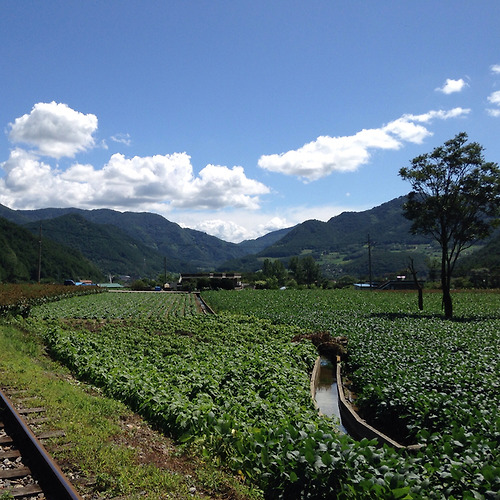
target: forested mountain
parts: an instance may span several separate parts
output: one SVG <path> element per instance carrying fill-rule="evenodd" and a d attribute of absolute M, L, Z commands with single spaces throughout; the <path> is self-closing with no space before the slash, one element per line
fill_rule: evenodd
<path fill-rule="evenodd" d="M 243 241 L 237 245 L 243 250 L 245 254 L 256 254 L 276 243 L 293 229 L 293 227 L 289 227 L 291 228 L 287 228 L 274 231 L 256 239 Z"/>
<path fill-rule="evenodd" d="M 119 212 L 107 209 L 89 210 L 70 208 L 63 209 L 13 210 L 0 205 L 0 215 L 31 230 L 36 240 L 41 220 L 44 240 L 58 242 L 74 249 L 91 261 L 105 274 L 123 274 L 145 277 L 157 277 L 166 267 L 168 272 L 229 271 L 255 271 L 261 269 L 264 259 L 281 259 L 286 266 L 292 257 L 310 255 L 318 262 L 325 277 L 334 278 L 349 275 L 356 279 L 368 278 L 370 256 L 372 275 L 376 277 L 393 276 L 398 273 L 404 273 L 411 258 L 421 278 L 425 278 L 439 254 L 439 247 L 432 239 L 410 234 L 410 223 L 403 215 L 402 208 L 405 198 L 401 197 L 364 212 L 345 212 L 325 222 L 310 220 L 291 228 L 276 231 L 257 239 L 236 244 L 226 242 L 201 232 L 181 227 L 156 214 L 148 213 Z M 500 244 L 497 236 L 482 244 L 470 257 L 460 259 L 461 269 L 498 266 Z M 6 242 L 14 236 L 14 229 L 9 228 Z M 7 245 L 2 253 L 4 261 L 9 254 Z M 65 267 L 58 275 L 67 274 Z M 21 274 L 26 276 L 31 273 L 24 270 Z"/>
<path fill-rule="evenodd" d="M 276 243 L 264 250 L 267 257 L 287 257 L 308 251 L 313 253 L 336 252 L 349 253 L 356 250 L 368 241 L 368 235 L 379 246 L 409 246 L 428 243 L 430 238 L 411 235 L 410 230 L 411 223 L 403 216 L 402 207 L 406 197 L 400 197 L 369 210 L 361 212 L 344 212 L 326 222 L 314 220 L 307 221 L 297 226 Z"/>
<path fill-rule="evenodd" d="M 457 265 L 456 275 L 468 276 L 472 283 L 477 287 L 500 287 L 500 229 L 497 229 L 490 239 L 483 245 L 473 252 L 461 258 Z"/>
<path fill-rule="evenodd" d="M 437 246 L 430 238 L 412 235 L 410 231 L 410 222 L 403 216 L 402 207 L 406 197 L 401 197 L 369 210 L 361 212 L 346 212 L 331 218 L 327 223 L 312 219 L 294 227 L 282 238 L 254 256 L 249 256 L 226 263 L 226 267 L 241 268 L 250 271 L 259 269 L 263 260 L 267 258 L 278 258 L 287 263 L 292 256 L 311 255 L 320 263 L 324 275 L 328 277 L 337 277 L 342 275 L 365 276 L 369 275 L 368 250 L 369 239 L 373 275 L 380 276 L 405 270 L 411 257 L 420 273 L 426 273 L 428 266 L 426 261 L 436 255 Z"/>
<path fill-rule="evenodd" d="M 101 269 L 104 273 L 114 275 L 157 276 L 164 271 L 164 259 L 158 251 L 136 239 L 134 239 L 121 229 L 109 224 L 99 224 L 91 222 L 77 213 L 69 213 L 58 217 L 41 221 L 28 223 L 25 227 L 35 233 L 42 224 L 43 238 L 60 243 L 77 250 Z M 178 272 L 183 269 L 183 263 L 178 259 L 169 259 L 169 271 Z"/>
<path fill-rule="evenodd" d="M 0 281 L 15 282 L 38 281 L 39 257 L 41 255 L 40 277 L 44 281 L 53 281 L 62 282 L 66 278 L 102 280 L 103 274 L 98 267 L 87 259 L 79 252 L 67 247 L 48 240 L 42 240 L 41 254 L 40 249 L 39 237 L 33 234 L 28 230 L 0 217 Z"/>
<path fill-rule="evenodd" d="M 193 272 L 205 269 L 213 269 L 218 265 L 229 259 L 245 255 L 246 251 L 243 247 L 219 239 L 202 232 L 182 227 L 157 214 L 149 213 L 121 212 L 107 209 L 87 210 L 72 208 L 55 209 L 23 210 L 14 211 L 0 205 L 0 215 L 19 224 L 25 224 L 41 220 L 45 221 L 69 214 L 77 214 L 92 223 L 116 227 L 141 244 L 157 252 L 161 268 L 163 268 L 163 261 L 166 257 L 168 271 L 175 271 Z M 140 261 L 130 273 L 140 274 L 144 264 Z M 106 255 L 101 257 L 106 260 Z"/>

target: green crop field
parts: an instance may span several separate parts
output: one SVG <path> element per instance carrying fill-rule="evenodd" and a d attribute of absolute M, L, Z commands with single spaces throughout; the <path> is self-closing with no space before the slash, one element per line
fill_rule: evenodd
<path fill-rule="evenodd" d="M 474 484 L 482 486 L 475 493 L 489 497 L 498 491 L 500 480 L 498 454 L 500 422 L 498 411 L 500 404 L 500 296 L 499 292 L 481 293 L 477 292 L 455 293 L 454 298 L 457 315 L 455 321 L 445 321 L 441 314 L 441 297 L 439 293 L 425 293 L 425 311 L 417 311 L 415 293 L 351 291 L 295 290 L 274 291 L 244 291 L 239 293 L 207 292 L 204 297 L 216 311 L 247 314 L 281 324 L 293 325 L 306 330 L 328 330 L 334 335 L 346 335 L 349 340 L 347 368 L 361 413 L 380 429 L 403 442 L 424 444 L 421 458 L 429 480 L 440 478 L 456 482 L 454 489 L 442 490 L 433 494 L 461 498 Z"/>
<path fill-rule="evenodd" d="M 471 293 L 455 294 L 456 321 L 442 320 L 439 294 L 425 294 L 425 311 L 417 311 L 415 294 L 384 292 L 307 290 L 263 291 L 206 292 L 202 296 L 219 315 L 213 317 L 194 313 L 197 308 L 184 307 L 182 313 L 168 315 L 168 307 L 147 302 L 149 297 L 163 297 L 169 294 L 105 294 L 71 298 L 32 307 L 29 317 L 20 321 L 23 327 L 44 339 L 53 357 L 67 365 L 79 377 L 103 388 L 106 393 L 123 401 L 171 435 L 261 487 L 268 498 L 500 498 L 499 415 L 500 293 Z M 334 335 L 346 335 L 349 341 L 346 367 L 362 413 L 406 442 L 423 444 L 419 452 L 400 451 L 365 440 L 358 442 L 337 432 L 336 421 L 316 414 L 309 393 L 309 377 L 317 353 L 310 341 L 292 342 L 294 335 L 326 329 Z"/>
<path fill-rule="evenodd" d="M 184 293 L 144 292 L 110 292 L 78 297 L 66 298 L 55 303 L 47 303 L 33 309 L 31 315 L 35 317 L 41 317 L 47 319 L 65 318 L 90 319 L 146 319 L 150 317 L 177 316 L 188 316 L 202 312 L 194 294 Z"/>

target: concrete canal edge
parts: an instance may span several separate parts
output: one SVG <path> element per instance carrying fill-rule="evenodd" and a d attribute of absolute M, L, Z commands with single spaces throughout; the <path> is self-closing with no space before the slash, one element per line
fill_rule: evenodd
<path fill-rule="evenodd" d="M 404 449 L 413 451 L 421 448 L 420 444 L 406 446 L 399 443 L 372 426 L 359 416 L 347 399 L 342 382 L 341 366 L 342 364 L 341 357 L 337 355 L 336 370 L 336 374 L 338 397 L 338 401 L 342 424 L 348 432 L 349 435 L 355 439 L 359 440 L 366 438 L 371 440 L 375 438 L 380 445 L 386 444 L 396 449 Z M 319 375 L 321 357 L 318 355 L 312 372 L 310 385 L 311 393 L 316 409 L 321 413 L 315 398 Z"/>
<path fill-rule="evenodd" d="M 319 407 L 316 400 L 316 394 L 318 383 L 320 372 L 321 358 L 322 357 L 318 356 L 315 362 L 311 376 L 310 383 L 310 390 L 314 405 L 316 410 L 321 414 Z"/>
<path fill-rule="evenodd" d="M 214 315 L 215 313 L 211 308 L 203 299 L 200 292 L 193 292 L 195 296 L 199 303 L 203 313 L 206 314 L 210 314 Z"/>

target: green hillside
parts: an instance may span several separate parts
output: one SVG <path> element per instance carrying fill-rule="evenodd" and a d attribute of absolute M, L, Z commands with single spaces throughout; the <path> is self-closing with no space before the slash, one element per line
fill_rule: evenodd
<path fill-rule="evenodd" d="M 106 274 L 119 275 L 148 276 L 157 277 L 164 269 L 164 259 L 160 252 L 132 238 L 125 232 L 112 225 L 92 223 L 77 213 L 71 213 L 51 219 L 30 223 L 25 226 L 35 234 L 41 222 L 44 237 L 65 245 L 80 252 Z M 183 267 L 179 260 L 170 260 L 168 264 L 171 271 L 178 271 Z"/>
<path fill-rule="evenodd" d="M 368 234 L 378 247 L 394 249 L 409 248 L 419 244 L 427 244 L 430 240 L 426 237 L 411 235 L 410 230 L 411 223 L 403 216 L 402 208 L 405 198 L 401 197 L 369 210 L 361 212 L 345 212 L 325 222 L 314 220 L 307 221 L 297 226 L 278 242 L 265 250 L 266 257 L 288 257 L 306 252 L 313 253 L 335 252 L 348 253 L 355 252 L 368 241 Z"/>
<path fill-rule="evenodd" d="M 89 221 L 97 224 L 114 226 L 120 229 L 138 242 L 158 252 L 162 257 L 166 257 L 168 270 L 173 271 L 195 272 L 201 270 L 212 270 L 226 260 L 242 256 L 247 253 L 245 248 L 232 243 L 226 242 L 202 232 L 182 227 L 157 214 L 149 213 L 121 212 L 107 209 L 87 210 L 72 208 L 55 209 L 23 210 L 14 211 L 0 205 L 0 215 L 18 223 L 26 223 L 57 218 L 63 215 L 77 214 Z"/>
<path fill-rule="evenodd" d="M 259 269 L 263 260 L 267 258 L 273 259 L 277 258 L 287 263 L 292 256 L 312 255 L 320 264 L 325 277 L 333 278 L 345 275 L 352 275 L 358 277 L 368 277 L 369 272 L 368 257 L 368 237 L 371 243 L 372 269 L 374 276 L 383 276 L 397 273 L 406 269 L 410 258 L 414 259 L 414 263 L 422 277 L 427 271 L 427 260 L 437 255 L 438 247 L 431 239 L 410 234 L 410 222 L 403 216 L 402 207 L 406 197 L 401 197 L 364 212 L 345 212 L 325 222 L 310 220 L 294 227 L 285 236 L 256 255 L 226 262 L 223 267 L 253 271 Z"/>
<path fill-rule="evenodd" d="M 252 240 L 246 240 L 238 243 L 238 247 L 243 250 L 245 254 L 256 254 L 260 252 L 274 244 L 280 240 L 294 228 L 292 227 L 287 228 L 274 231 L 263 236 Z"/>
<path fill-rule="evenodd" d="M 39 237 L 0 216 L 0 281 L 15 282 L 37 281 L 38 277 L 39 247 Z M 42 281 L 51 281 L 62 282 L 65 278 L 103 280 L 103 273 L 79 252 L 48 240 L 42 239 L 40 276 Z"/>
<path fill-rule="evenodd" d="M 500 230 L 497 230 L 487 242 L 474 251 L 461 258 L 457 265 L 456 275 L 468 277 L 475 287 L 500 287 Z"/>

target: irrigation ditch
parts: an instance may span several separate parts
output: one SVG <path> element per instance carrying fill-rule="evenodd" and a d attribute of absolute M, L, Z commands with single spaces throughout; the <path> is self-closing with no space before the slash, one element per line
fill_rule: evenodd
<path fill-rule="evenodd" d="M 357 440 L 366 438 L 371 440 L 375 439 L 380 446 L 386 444 L 396 449 L 405 449 L 411 451 L 415 451 L 421 448 L 421 444 L 403 445 L 386 434 L 372 426 L 357 413 L 354 403 L 354 397 L 350 390 L 344 386 L 342 374 L 342 357 L 347 354 L 347 338 L 343 336 L 333 337 L 327 330 L 310 334 L 306 334 L 295 337 L 292 341 L 299 341 L 303 339 L 310 339 L 318 350 L 319 355 L 316 360 L 311 376 L 310 389 L 314 404 L 319 413 L 337 419 L 339 432 L 347 434 Z M 204 300 L 199 292 L 194 292 L 197 300 L 204 314 L 216 314 Z"/>
<path fill-rule="evenodd" d="M 206 314 L 215 314 L 215 313 L 211 308 L 203 299 L 200 292 L 194 292 L 197 301 L 200 306 L 203 313 Z"/>
<path fill-rule="evenodd" d="M 319 355 L 316 361 L 311 375 L 310 390 L 315 405 L 319 413 L 330 417 L 334 417 L 338 419 L 339 432 L 345 433 L 357 440 L 366 438 L 371 440 L 375 439 L 380 446 L 386 444 L 394 448 L 415 451 L 421 448 L 421 444 L 403 445 L 371 425 L 357 413 L 354 403 L 354 395 L 344 386 L 342 372 L 342 357 L 346 352 L 347 339 L 343 337 L 335 337 L 328 340 L 329 332 L 321 332 L 317 334 L 305 336 L 311 339 L 317 346 Z M 320 341 L 316 340 L 319 336 Z"/>

